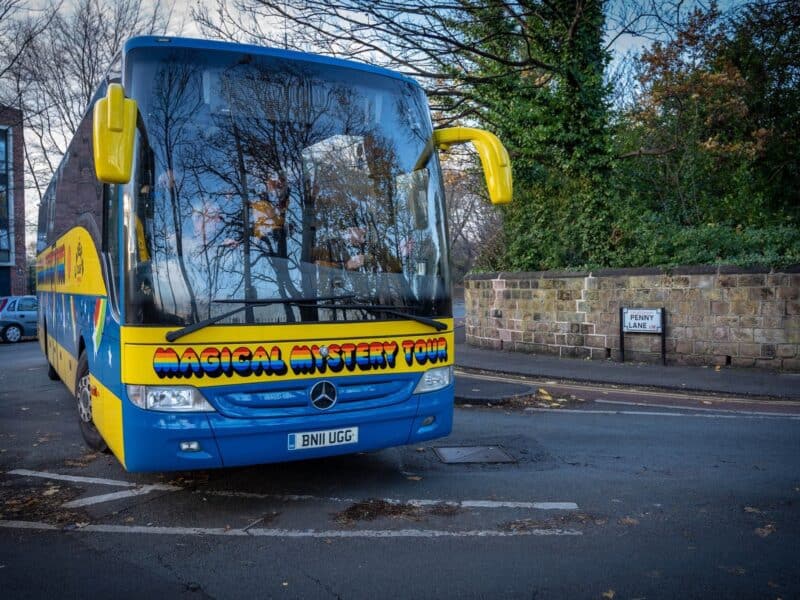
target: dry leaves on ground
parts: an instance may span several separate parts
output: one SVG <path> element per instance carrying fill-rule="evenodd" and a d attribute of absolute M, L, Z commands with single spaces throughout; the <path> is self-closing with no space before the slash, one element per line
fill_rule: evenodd
<path fill-rule="evenodd" d="M 757 528 L 753 531 L 760 537 L 765 538 L 772 534 L 776 529 L 775 524 L 769 523 L 763 527 Z"/>

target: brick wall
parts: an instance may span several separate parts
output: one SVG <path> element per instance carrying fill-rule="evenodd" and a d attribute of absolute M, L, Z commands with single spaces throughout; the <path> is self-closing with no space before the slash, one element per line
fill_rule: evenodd
<path fill-rule="evenodd" d="M 474 345 L 579 358 L 620 360 L 619 308 L 666 308 L 666 339 L 667 361 L 675 364 L 752 366 L 800 372 L 800 267 L 780 272 L 724 267 L 686 267 L 666 271 L 658 269 L 625 269 L 570 273 L 562 272 L 493 273 L 468 276 L 465 282 L 466 342 Z M 659 334 L 625 334 L 625 360 L 660 362 L 661 342 Z"/>

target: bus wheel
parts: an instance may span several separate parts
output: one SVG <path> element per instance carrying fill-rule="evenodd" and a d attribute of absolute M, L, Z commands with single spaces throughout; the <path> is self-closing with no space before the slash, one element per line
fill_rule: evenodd
<path fill-rule="evenodd" d="M 58 373 L 55 369 L 52 364 L 48 363 L 48 378 L 53 381 L 59 381 L 60 377 Z"/>
<path fill-rule="evenodd" d="M 88 362 L 85 351 L 80 356 L 78 363 L 76 387 L 76 395 L 80 429 L 83 437 L 87 445 L 94 451 L 105 451 L 107 447 L 105 442 L 94 424 L 92 416 L 92 398 Z"/>

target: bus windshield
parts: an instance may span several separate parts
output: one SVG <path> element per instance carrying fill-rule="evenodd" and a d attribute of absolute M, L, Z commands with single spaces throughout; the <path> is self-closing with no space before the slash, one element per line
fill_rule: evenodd
<path fill-rule="evenodd" d="M 236 52 L 203 52 L 153 47 L 133 49 L 126 58 L 125 89 L 138 102 L 139 118 L 133 176 L 124 189 L 125 321 L 132 324 L 191 325 L 232 311 L 221 323 L 298 323 L 402 318 L 401 311 L 424 317 L 447 317 L 451 312 L 443 186 L 437 156 L 430 149 L 432 130 L 424 94 L 418 86 L 399 78 L 334 65 Z M 265 299 L 328 298 L 341 296 L 358 308 L 338 308 L 322 303 L 256 302 Z M 364 305 L 392 306 L 394 314 L 362 309 Z M 246 307 L 232 312 L 238 300 Z"/>

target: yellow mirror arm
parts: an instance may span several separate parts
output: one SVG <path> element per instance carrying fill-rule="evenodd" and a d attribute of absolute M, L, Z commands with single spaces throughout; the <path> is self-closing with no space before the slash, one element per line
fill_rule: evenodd
<path fill-rule="evenodd" d="M 491 202 L 496 205 L 511 202 L 513 191 L 511 164 L 509 156 L 504 146 L 496 136 L 489 132 L 481 129 L 461 127 L 439 129 L 434 131 L 434 144 L 440 149 L 446 151 L 452 145 L 472 142 L 480 158 L 486 180 Z"/>

